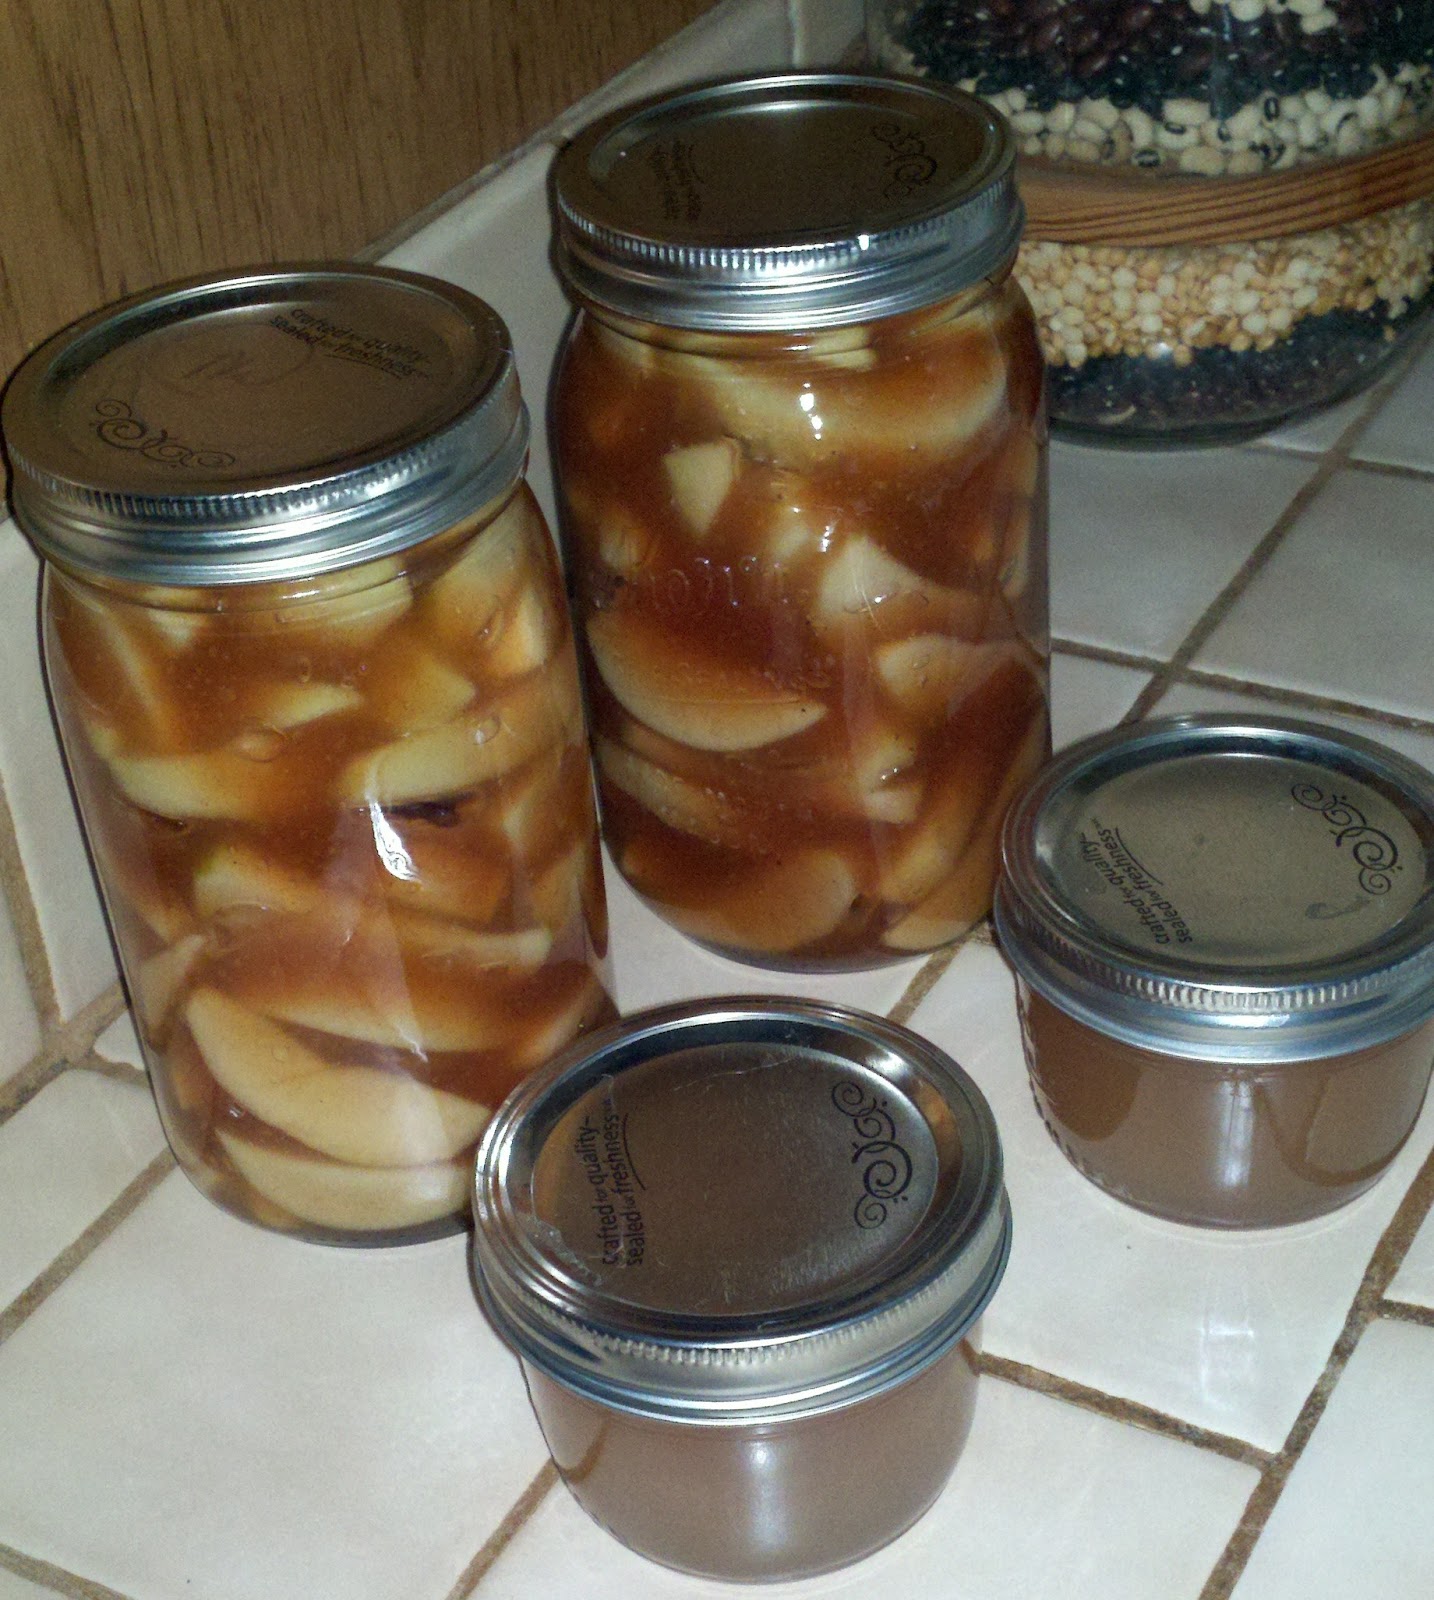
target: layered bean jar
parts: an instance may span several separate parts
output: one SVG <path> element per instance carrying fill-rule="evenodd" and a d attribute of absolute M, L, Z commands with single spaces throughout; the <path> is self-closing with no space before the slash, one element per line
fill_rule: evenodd
<path fill-rule="evenodd" d="M 1030 310 L 1010 271 L 1022 223 L 1002 121 L 961 92 L 859 75 L 795 74 L 698 87 L 617 112 L 586 130 L 560 156 L 556 172 L 558 259 L 580 307 L 556 379 L 554 446 L 587 680 L 605 834 L 618 869 L 657 912 L 703 944 L 752 963 L 807 969 L 869 966 L 957 939 L 989 911 L 1003 811 L 1047 753 L 1046 449 L 1042 365 Z"/>
<path fill-rule="evenodd" d="M 42 631 L 54 706 L 166 1133 L 185 1172 L 220 1205 L 261 1224 L 330 1242 L 385 1243 L 456 1229 L 468 1213 L 467 1180 L 477 1136 L 506 1091 L 583 1027 L 614 1016 L 604 980 L 604 905 L 576 658 L 556 558 L 541 514 L 522 478 L 529 432 L 506 328 L 486 304 L 446 284 L 377 268 L 315 267 L 195 280 L 131 299 L 59 333 L 20 369 L 3 412 L 18 520 L 46 559 Z"/>
<path fill-rule="evenodd" d="M 978 93 L 1010 119 L 1031 176 L 1072 188 L 1123 167 L 1133 177 L 1198 184 L 1203 215 L 1223 214 L 1212 238 L 1175 212 L 1169 238 L 1152 233 L 1144 216 L 1130 229 L 1122 207 L 1145 199 L 1138 188 L 1106 194 L 1094 228 L 1078 235 L 1047 224 L 1034 200 L 1031 231 L 1017 271 L 1034 304 L 1050 371 L 1053 422 L 1089 440 L 1146 444 L 1215 442 L 1257 432 L 1343 397 L 1375 377 L 1423 326 L 1434 297 L 1434 207 L 1427 182 L 1399 180 L 1406 161 L 1428 170 L 1427 144 L 1434 121 L 1434 7 L 1370 0 L 867 0 L 868 36 L 873 57 L 887 68 L 955 83 Z M 1342 185 L 1347 202 L 1315 206 L 1300 173 L 1318 185 Z"/>

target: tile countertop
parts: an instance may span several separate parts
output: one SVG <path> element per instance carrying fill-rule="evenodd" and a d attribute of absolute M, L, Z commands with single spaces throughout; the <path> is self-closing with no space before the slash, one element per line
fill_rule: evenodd
<path fill-rule="evenodd" d="M 525 1600 L 599 1582 L 637 1600 L 748 1592 L 673 1575 L 630 1554 L 589 1523 L 553 1477 L 518 1372 L 474 1305 L 461 1238 L 387 1252 L 329 1250 L 269 1235 L 219 1213 L 174 1170 L 151 1107 L 46 718 L 34 650 L 34 561 L 11 527 L 0 545 L 11 624 L 0 635 L 12 695 L 0 731 L 8 835 L 0 849 L 10 908 L 0 935 L 0 1406 L 0 1599 L 241 1600 Z M 1333 1218 L 1284 1230 L 1226 1236 L 1160 1223 L 1121 1207 L 1076 1176 L 1046 1136 L 1027 1091 L 1008 971 L 984 933 L 934 959 L 828 980 L 757 973 L 703 954 L 660 925 L 609 875 L 620 1004 L 739 990 L 796 990 L 895 1014 L 952 1051 L 988 1093 L 1003 1131 L 1017 1234 L 1008 1274 L 987 1315 L 976 1429 L 951 1485 L 928 1517 L 889 1549 L 845 1573 L 769 1592 L 825 1599 L 895 1593 L 955 1600 L 1275 1600 L 1434 1595 L 1434 1104 L 1384 1180 Z M 1434 767 L 1434 349 L 1369 393 L 1309 424 L 1240 448 L 1156 455 L 1053 449 L 1054 726 L 1057 744 L 1150 711 L 1239 708 L 1301 713 L 1373 736 Z M 388 258 L 452 278 L 490 298 L 514 328 L 528 398 L 541 400 L 565 305 L 545 263 L 544 177 L 552 145 L 542 142 Z M 732 3 L 614 91 L 786 59 L 795 38 L 818 60 L 822 41 L 799 7 Z M 539 450 L 532 479 L 550 506 L 550 482 Z"/>

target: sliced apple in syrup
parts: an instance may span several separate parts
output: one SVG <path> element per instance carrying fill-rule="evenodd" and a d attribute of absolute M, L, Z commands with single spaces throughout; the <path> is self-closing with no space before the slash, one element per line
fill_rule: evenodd
<path fill-rule="evenodd" d="M 586 629 L 600 676 L 626 711 L 658 732 L 696 749 L 728 752 L 754 749 L 786 739 L 813 726 L 825 716 L 827 707 L 816 697 L 776 683 L 755 667 L 724 662 L 703 655 L 699 646 L 676 642 L 665 629 L 634 612 L 605 611 L 590 616 Z"/>
<path fill-rule="evenodd" d="M 310 1049 L 282 1027 L 212 989 L 198 989 L 191 995 L 184 1012 L 191 1032 L 214 1079 L 235 1102 L 265 1122 L 323 1154 L 363 1165 L 399 1165 L 446 1161 L 472 1144 L 489 1116 L 487 1108 L 397 1074 L 362 1065 L 336 1065 Z"/>
<path fill-rule="evenodd" d="M 262 1145 L 221 1130 L 217 1135 L 226 1154 L 241 1177 L 280 1210 L 301 1221 L 336 1230 L 372 1232 L 412 1227 L 462 1211 L 466 1201 L 468 1173 L 464 1162 L 392 1166 L 360 1166 L 329 1161 Z"/>

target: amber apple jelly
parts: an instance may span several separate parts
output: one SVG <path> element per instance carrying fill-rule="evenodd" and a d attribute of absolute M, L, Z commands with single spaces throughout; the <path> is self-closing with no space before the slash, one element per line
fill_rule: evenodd
<path fill-rule="evenodd" d="M 1308 722 L 1210 716 L 1141 722 L 1071 747 L 1010 811 L 995 926 L 1016 973 L 1027 1060 L 1037 1105 L 1061 1150 L 1094 1182 L 1128 1203 L 1179 1222 L 1245 1228 L 1294 1222 L 1333 1210 L 1371 1186 L 1399 1151 L 1421 1110 L 1434 1062 L 1434 777 L 1376 743 Z"/>
<path fill-rule="evenodd" d="M 474 1145 L 503 1094 L 583 1027 L 615 1014 L 606 994 L 604 909 L 575 651 L 551 539 L 522 475 L 528 433 L 506 329 L 487 305 L 447 285 L 376 269 L 319 268 L 200 280 L 133 299 L 68 329 L 32 356 L 11 387 L 3 414 L 19 521 L 46 559 L 43 644 L 59 726 L 166 1132 L 186 1173 L 221 1205 L 262 1224 L 333 1242 L 389 1242 L 462 1226 Z"/>
<path fill-rule="evenodd" d="M 556 165 L 558 259 L 579 307 L 555 383 L 554 446 L 591 708 L 604 828 L 617 867 L 660 914 L 699 941 L 752 963 L 802 969 L 872 965 L 951 942 L 989 911 L 1003 812 L 1047 755 L 1046 463 L 1042 365 L 1030 310 L 1009 272 L 1021 225 L 1009 139 L 999 118 L 960 92 L 857 76 L 800 73 L 687 90 L 615 113 L 583 132 Z"/>
<path fill-rule="evenodd" d="M 479 1294 L 497 1327 L 517 1349 L 545 1438 L 568 1487 L 594 1519 L 646 1557 L 691 1572 L 738 1581 L 793 1578 L 845 1565 L 894 1539 L 928 1508 L 958 1464 L 978 1392 L 977 1322 L 1003 1274 L 1011 1234 L 997 1134 L 981 1092 L 951 1059 L 909 1031 L 849 1009 L 794 1000 L 738 997 L 652 1010 L 589 1036 L 513 1093 L 485 1133 L 476 1168 L 474 1257 Z"/>

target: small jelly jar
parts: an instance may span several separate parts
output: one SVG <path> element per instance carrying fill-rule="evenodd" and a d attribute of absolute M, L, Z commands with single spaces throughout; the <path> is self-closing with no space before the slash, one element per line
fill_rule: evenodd
<path fill-rule="evenodd" d="M 515 1091 L 486 1130 L 476 1168 L 474 1257 L 479 1294 L 496 1327 L 517 1349 L 546 1441 L 569 1488 L 593 1518 L 641 1554 L 682 1570 L 738 1581 L 792 1578 L 842 1566 L 891 1541 L 929 1508 L 952 1472 L 969 1429 L 977 1387 L 977 1321 L 1003 1274 L 1011 1234 L 997 1132 L 981 1092 L 950 1058 L 906 1029 L 845 1008 L 796 1000 L 737 997 L 653 1009 L 591 1035 Z"/>
<path fill-rule="evenodd" d="M 1356 736 L 1295 720 L 1194 715 L 1134 724 L 1070 747 L 1010 811 L 995 910 L 998 938 L 1017 975 L 1022 1026 L 1034 1096 L 1053 1138 L 1078 1169 L 1118 1199 L 1178 1222 L 1248 1228 L 1295 1222 L 1337 1209 L 1374 1183 L 1411 1133 L 1434 1067 L 1434 777 L 1395 753 Z"/>
<path fill-rule="evenodd" d="M 23 365 L 4 403 L 17 519 L 46 559 L 42 629 L 54 707 L 165 1130 L 184 1171 L 220 1205 L 263 1225 L 335 1243 L 395 1243 L 463 1227 L 476 1137 L 509 1088 L 585 1026 L 616 1015 L 607 993 L 605 911 L 574 645 L 552 541 L 523 476 L 529 430 L 506 328 L 488 305 L 448 284 L 382 269 L 322 266 L 216 277 L 159 289 L 102 311 L 57 335 Z"/>
<path fill-rule="evenodd" d="M 604 832 L 617 869 L 662 917 L 705 945 L 754 964 L 805 971 L 874 966 L 951 943 L 989 912 L 1003 811 L 1048 755 L 1045 378 L 1031 310 L 1010 272 L 1023 216 L 1012 182 L 1012 145 L 1001 119 L 961 92 L 858 75 L 807 73 L 700 86 L 617 112 L 580 133 L 555 167 L 558 261 L 579 308 L 557 372 L 552 410 L 555 460 L 589 693 Z"/>

